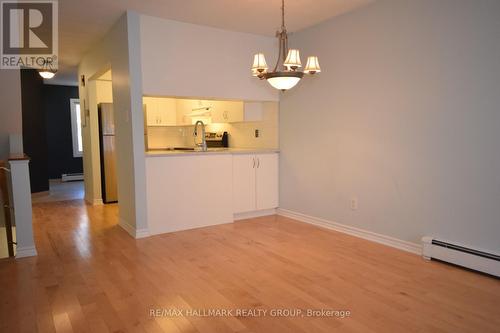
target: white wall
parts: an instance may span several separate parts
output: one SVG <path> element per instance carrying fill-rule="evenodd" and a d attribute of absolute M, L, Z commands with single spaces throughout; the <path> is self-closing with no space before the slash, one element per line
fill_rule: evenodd
<path fill-rule="evenodd" d="M 12 70 L 2 69 L 0 72 L 0 99 L 1 103 L 0 110 L 0 160 L 6 159 L 9 154 L 9 134 L 13 134 L 22 135 L 22 120 L 21 97 L 21 87 L 20 74 L 19 70 Z"/>
<path fill-rule="evenodd" d="M 229 31 L 208 27 L 141 15 L 141 50 L 143 91 L 145 95 L 217 98 L 266 101 L 277 101 L 279 97 L 278 92 L 266 83 L 252 77 L 250 70 L 255 52 L 265 52 L 269 66 L 273 65 L 277 54 L 277 39 L 273 38 Z"/>
<path fill-rule="evenodd" d="M 112 89 L 115 118 L 117 165 L 119 210 L 120 224 L 133 235 L 139 230 L 144 234 L 143 229 L 147 228 L 146 211 L 145 169 L 142 100 L 141 64 L 139 38 L 139 14 L 132 12 L 126 12 L 115 24 L 103 39 L 91 49 L 79 65 L 79 78 L 82 74 L 89 78 L 96 77 L 111 69 L 112 73 Z M 80 98 L 88 100 L 88 88 L 80 86 Z M 84 131 L 84 136 L 90 135 L 88 127 Z M 90 158 L 84 149 L 84 160 Z"/>
<path fill-rule="evenodd" d="M 368 6 L 293 35 L 294 46 L 300 47 L 303 55 L 314 53 L 318 55 L 324 71 L 319 77 L 305 80 L 295 89 L 285 94 L 281 102 L 280 117 L 281 174 L 280 207 L 344 224 L 365 229 L 415 243 L 424 235 L 433 235 L 493 251 L 500 251 L 500 16 L 500 1 L 439 0 L 380 0 Z M 349 199 L 358 197 L 359 207 L 357 211 L 350 210 Z"/>

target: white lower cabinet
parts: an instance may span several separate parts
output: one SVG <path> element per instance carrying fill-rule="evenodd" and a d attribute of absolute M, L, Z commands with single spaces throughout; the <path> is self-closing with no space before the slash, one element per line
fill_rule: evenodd
<path fill-rule="evenodd" d="M 256 155 L 256 209 L 259 210 L 278 208 L 279 178 L 278 170 L 279 168 L 279 163 L 278 154 L 275 153 L 271 154 L 262 154 Z"/>
<path fill-rule="evenodd" d="M 232 156 L 228 154 L 219 155 L 179 156 L 163 157 L 150 157 L 146 159 L 146 170 L 147 206 L 149 231 L 152 235 L 162 233 L 185 230 L 224 223 L 233 223 L 232 200 Z"/>
<path fill-rule="evenodd" d="M 278 170 L 279 158 L 277 153 L 268 153 L 266 154 L 243 154 L 233 155 L 233 207 L 234 213 L 241 213 L 269 209 L 278 207 Z"/>

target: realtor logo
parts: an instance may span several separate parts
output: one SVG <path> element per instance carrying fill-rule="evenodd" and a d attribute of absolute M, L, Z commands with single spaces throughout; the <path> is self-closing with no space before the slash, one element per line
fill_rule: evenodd
<path fill-rule="evenodd" d="M 50 63 L 53 68 L 57 68 L 57 59 L 58 43 L 57 28 L 58 20 L 57 1 L 1 1 L 1 68 L 12 68 L 16 69 L 21 67 L 42 68 L 45 64 Z"/>

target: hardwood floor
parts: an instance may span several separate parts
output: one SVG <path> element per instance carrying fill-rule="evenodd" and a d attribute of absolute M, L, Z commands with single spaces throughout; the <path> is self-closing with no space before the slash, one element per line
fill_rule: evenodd
<path fill-rule="evenodd" d="M 20 260 L 0 259 L 0 332 L 301 332 L 500 332 L 500 280 L 436 262 L 425 262 L 420 257 L 364 240 L 276 216 L 253 219 L 230 224 L 162 235 L 135 241 L 117 225 L 117 206 L 86 206 L 81 200 L 38 204 L 34 205 L 34 233 L 39 256 Z M 349 317 L 272 316 L 271 309 L 333 309 L 350 311 Z M 186 309 L 220 309 L 233 310 L 233 317 L 203 317 L 188 313 Z M 150 309 L 182 309 L 184 316 L 150 316 Z M 236 309 L 254 309 L 269 310 L 264 317 L 235 314 Z"/>

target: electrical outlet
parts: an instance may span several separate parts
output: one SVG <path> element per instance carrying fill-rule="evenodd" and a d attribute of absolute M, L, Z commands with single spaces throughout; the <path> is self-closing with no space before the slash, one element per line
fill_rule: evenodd
<path fill-rule="evenodd" d="M 351 198 L 350 202 L 350 206 L 351 210 L 357 210 L 358 208 L 358 199 L 356 198 Z"/>
<path fill-rule="evenodd" d="M 260 134 L 259 129 L 255 129 L 255 138 L 259 138 Z"/>

